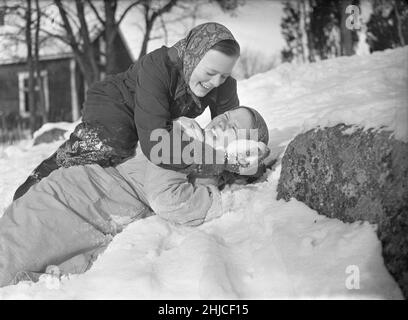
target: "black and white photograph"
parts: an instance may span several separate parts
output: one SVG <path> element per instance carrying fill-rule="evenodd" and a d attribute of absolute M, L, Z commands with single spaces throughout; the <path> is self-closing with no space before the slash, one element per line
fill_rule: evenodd
<path fill-rule="evenodd" d="M 255 313 L 251 300 L 407 300 L 408 294 L 408 0 L 0 0 L 0 300 L 132 300 L 157 301 L 149 311 L 155 319 L 230 317 L 243 319 Z"/>

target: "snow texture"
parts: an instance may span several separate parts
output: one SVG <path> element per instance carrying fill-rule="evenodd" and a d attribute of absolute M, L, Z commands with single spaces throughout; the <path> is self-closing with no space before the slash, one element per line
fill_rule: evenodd
<path fill-rule="evenodd" d="M 276 200 L 276 189 L 280 173 L 280 166 L 267 172 L 267 181 L 248 186 L 236 185 L 224 190 L 228 212 L 219 218 L 195 228 L 173 225 L 154 216 L 133 223 L 117 236 L 88 272 L 59 279 L 46 275 L 36 284 L 26 282 L 0 289 L 0 299 L 103 299 L 146 299 L 153 298 L 220 299 L 327 298 L 355 299 L 364 298 L 381 299 L 402 298 L 401 291 L 386 269 L 381 254 L 381 245 L 375 233 L 375 226 L 358 222 L 349 224 L 319 215 L 301 202 Z M 289 142 L 296 134 L 315 127 L 345 123 L 363 127 L 386 128 L 394 131 L 396 138 L 407 141 L 407 71 L 408 47 L 362 57 L 345 57 L 302 66 L 282 65 L 276 69 L 238 83 L 239 94 L 242 104 L 257 108 L 265 117 L 270 127 L 270 147 L 274 156 L 280 156 Z M 0 149 L 0 213 L 10 203 L 14 190 L 41 160 L 52 153 L 61 142 L 32 146 L 32 141 L 24 141 L 18 144 Z M 349 287 L 353 269 L 359 271 L 359 289 Z M 209 111 L 198 119 L 202 125 L 209 120 Z"/>

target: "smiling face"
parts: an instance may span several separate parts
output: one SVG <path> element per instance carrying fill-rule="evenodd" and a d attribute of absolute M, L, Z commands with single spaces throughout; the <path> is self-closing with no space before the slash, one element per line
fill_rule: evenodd
<path fill-rule="evenodd" d="M 224 83 L 228 76 L 230 76 L 233 68 L 238 60 L 238 56 L 229 56 L 219 51 L 211 49 L 204 56 L 192 72 L 189 83 L 189 86 L 193 93 L 198 97 L 203 97 L 209 93 L 214 88 L 219 86 Z"/>
<path fill-rule="evenodd" d="M 253 123 L 254 119 L 252 113 L 248 109 L 244 108 L 236 108 L 238 109 L 231 110 L 217 116 L 206 126 L 204 130 L 207 141 L 213 141 L 215 148 L 220 147 L 225 148 L 230 143 L 238 139 L 248 138 L 250 132 L 249 129 L 253 129 Z"/>

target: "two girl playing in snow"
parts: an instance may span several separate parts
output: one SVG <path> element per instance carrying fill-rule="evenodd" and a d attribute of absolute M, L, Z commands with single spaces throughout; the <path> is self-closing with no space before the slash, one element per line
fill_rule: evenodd
<path fill-rule="evenodd" d="M 164 46 L 144 56 L 125 72 L 107 77 L 90 88 L 84 105 L 82 122 L 76 127 L 69 140 L 63 143 L 53 155 L 41 163 L 17 190 L 13 202 L 0 219 L 0 287 L 26 279 L 35 280 L 51 266 L 57 266 L 61 274 L 80 273 L 87 270 L 116 234 L 133 221 L 155 214 L 174 223 L 195 226 L 221 215 L 230 199 L 220 191 L 225 185 L 238 181 L 254 182 L 266 171 L 264 161 L 268 154 L 268 128 L 262 116 L 252 108 L 239 106 L 236 82 L 230 75 L 239 57 L 240 48 L 230 31 L 221 24 L 207 22 L 192 29 L 185 38 L 169 48 Z M 194 119 L 209 106 L 212 120 L 203 131 Z M 243 139 L 249 148 L 243 150 L 237 143 Z M 158 132 L 168 134 L 161 139 L 152 139 Z M 184 152 L 193 143 L 193 155 Z M 198 162 L 196 150 L 204 152 Z M 157 153 L 157 145 L 164 147 Z"/>

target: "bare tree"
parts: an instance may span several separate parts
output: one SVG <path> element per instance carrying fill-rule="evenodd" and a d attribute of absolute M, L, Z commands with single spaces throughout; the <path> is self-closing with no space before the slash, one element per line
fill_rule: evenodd
<path fill-rule="evenodd" d="M 169 0 L 164 6 L 157 9 L 152 9 L 152 0 L 146 0 L 142 2 L 145 26 L 145 30 L 141 48 L 139 58 L 146 54 L 147 50 L 147 45 L 150 38 L 151 32 L 156 19 L 161 16 L 165 13 L 168 12 L 174 7 L 178 0 Z"/>
<path fill-rule="evenodd" d="M 41 80 L 39 48 L 44 40 L 40 35 L 42 11 L 39 0 L 26 0 L 21 2 L 11 1 L 3 1 L 3 5 L 0 5 L 0 11 L 4 11 L 5 15 L 11 17 L 8 21 L 8 25 L 13 27 L 13 31 L 8 33 L 2 33 L 2 39 L 5 39 L 5 47 L 11 44 L 20 45 L 24 45 L 25 49 L 27 53 L 25 57 L 28 73 L 28 78 L 27 87 L 23 88 L 27 91 L 27 103 L 30 113 L 30 128 L 32 132 L 48 119 L 47 111 L 45 107 L 45 100 L 43 84 Z"/>
<path fill-rule="evenodd" d="M 8 49 L 12 45 L 16 45 L 20 44 L 25 43 L 26 14 L 25 9 L 25 2 L 17 4 L 11 4 L 4 0 L 0 5 L 0 10 L 2 17 L 1 22 L 5 25 L 15 28 L 12 32 L 8 29 L 1 28 L 0 30 L 1 38 L 8 41 L 0 41 L 0 50 L 4 51 Z M 10 23 L 11 19 L 7 19 L 7 24 L 6 21 L 6 17 L 18 17 L 19 21 L 18 29 L 15 25 Z M 14 57 L 11 51 L 10 53 L 10 57 Z M 11 20 L 16 20 L 15 18 Z"/>
<path fill-rule="evenodd" d="M 168 0 L 164 5 L 160 6 L 161 2 L 150 0 L 141 0 L 129 1 L 126 6 L 122 8 L 120 15 L 118 17 L 118 12 L 119 0 L 103 0 L 103 2 L 96 3 L 91 0 L 75 0 L 75 7 L 76 11 L 72 13 L 72 5 L 60 0 L 53 0 L 58 9 L 62 22 L 62 26 L 65 31 L 64 35 L 48 32 L 48 34 L 53 35 L 71 46 L 79 66 L 85 78 L 86 83 L 89 85 L 100 79 L 101 69 L 91 33 L 96 29 L 103 33 L 103 38 L 106 44 L 106 52 L 98 52 L 105 56 L 106 64 L 104 71 L 108 74 L 113 73 L 117 65 L 114 42 L 119 30 L 119 26 L 126 16 L 133 8 L 138 7 L 142 10 L 145 24 L 143 39 L 139 56 L 146 54 L 148 41 L 151 39 L 151 34 L 154 24 L 159 17 L 168 12 L 176 5 L 177 0 Z M 89 15 L 86 15 L 88 8 L 93 14 L 96 19 L 92 25 L 92 31 L 90 28 Z"/>
<path fill-rule="evenodd" d="M 66 38 L 55 34 L 53 35 L 66 42 L 70 45 L 86 81 L 86 83 L 89 85 L 100 79 L 100 70 L 97 62 L 97 58 L 92 43 L 87 22 L 85 16 L 84 1 L 80 0 L 75 0 L 76 12 L 79 22 L 79 39 L 75 32 L 69 17 L 68 9 L 63 5 L 61 0 L 53 0 L 58 8 L 66 34 Z"/>
<path fill-rule="evenodd" d="M 116 17 L 118 9 L 118 0 L 103 0 L 103 8 L 97 6 L 90 0 L 86 0 L 87 3 L 91 9 L 98 21 L 102 29 L 104 29 L 104 40 L 106 44 L 106 52 L 100 52 L 100 54 L 104 55 L 106 59 L 106 63 L 105 72 L 108 74 L 114 73 L 117 64 L 115 52 L 114 42 L 119 30 L 119 26 L 129 12 L 135 7 L 141 4 L 144 0 L 132 1 L 126 6 L 122 12 L 119 17 Z"/>
<path fill-rule="evenodd" d="M 202 0 L 192 3 L 186 0 L 132 0 L 119 2 L 119 0 L 105 0 L 101 1 L 85 0 L 66 1 L 58 0 L 48 0 L 45 10 L 36 5 L 37 11 L 41 10 L 41 15 L 37 16 L 36 25 L 41 25 L 41 29 L 37 29 L 35 37 L 41 43 L 40 34 L 45 38 L 53 38 L 63 42 L 71 48 L 80 69 L 88 86 L 100 79 L 102 71 L 108 74 L 115 73 L 120 64 L 114 43 L 119 31 L 119 26 L 130 11 L 135 8 L 139 9 L 142 14 L 141 21 L 143 34 L 139 56 L 140 57 L 146 54 L 149 41 L 157 37 L 152 35 L 156 21 L 160 22 L 162 32 L 167 38 L 167 24 L 187 18 L 192 19 L 192 7 L 196 8 L 198 3 L 208 3 L 209 0 Z M 177 6 L 180 10 L 180 16 L 169 19 L 163 19 L 163 16 Z M 106 45 L 102 51 L 97 48 L 95 41 L 98 37 L 102 37 Z M 101 65 L 101 55 L 105 58 L 105 65 Z M 226 10 L 232 11 L 236 6 L 231 9 L 227 6 Z M 38 53 L 38 47 L 33 51 Z M 57 9 L 56 13 L 52 8 Z"/>

